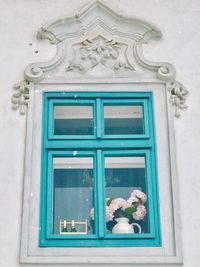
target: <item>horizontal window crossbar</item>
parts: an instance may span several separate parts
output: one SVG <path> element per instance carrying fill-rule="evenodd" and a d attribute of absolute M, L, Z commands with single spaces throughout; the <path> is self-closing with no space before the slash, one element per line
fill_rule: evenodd
<path fill-rule="evenodd" d="M 74 99 L 85 98 L 90 99 L 98 97 L 105 98 L 115 99 L 117 98 L 122 99 L 120 98 L 126 99 L 124 98 L 130 99 L 134 98 L 135 99 L 144 99 L 149 98 L 153 95 L 152 94 L 151 92 L 109 92 L 55 92 L 47 92 L 49 93 L 45 93 L 45 97 L 47 100 L 48 101 L 51 99 L 70 99 L 68 98 Z"/>
<path fill-rule="evenodd" d="M 141 148 L 150 148 L 154 145 L 153 144 L 151 140 L 116 140 L 118 141 L 112 140 L 86 140 L 82 141 L 78 140 L 58 140 L 50 141 L 46 140 L 43 146 L 47 149 L 71 149 L 75 148 L 84 149 L 86 148 L 91 149 L 104 148 L 121 149 L 128 148 L 132 149 L 136 148 L 140 149 Z"/>
<path fill-rule="evenodd" d="M 69 240 L 67 243 L 66 240 L 61 239 L 57 240 L 52 240 L 54 239 L 48 240 L 41 240 L 40 243 L 40 247 L 67 247 L 125 247 L 134 247 L 132 246 L 139 247 L 153 247 L 160 246 L 160 241 L 156 239 L 147 238 L 143 239 L 117 239 L 107 240 L 103 239 L 93 240 Z"/>

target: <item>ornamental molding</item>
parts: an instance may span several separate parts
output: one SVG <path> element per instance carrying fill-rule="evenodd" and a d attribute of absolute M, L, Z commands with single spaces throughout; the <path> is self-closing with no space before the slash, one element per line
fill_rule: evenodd
<path fill-rule="evenodd" d="M 109 40 L 100 35 L 93 39 L 86 39 L 80 43 L 74 45 L 75 49 L 75 53 L 72 60 L 66 69 L 66 71 L 76 71 L 80 73 L 86 73 L 89 69 L 93 68 L 99 64 L 112 69 L 115 73 L 125 69 L 129 69 L 134 71 L 134 67 L 129 63 L 126 53 L 127 45 L 113 40 L 113 39 Z"/>
<path fill-rule="evenodd" d="M 180 117 L 181 113 L 181 110 L 183 110 L 187 109 L 187 105 L 185 104 L 187 95 L 188 95 L 188 91 L 186 89 L 182 84 L 177 81 L 174 81 L 169 85 L 168 90 L 170 93 L 170 97 L 169 101 L 171 102 L 174 107 L 175 105 L 175 115 L 176 117 Z"/>
<path fill-rule="evenodd" d="M 15 93 L 13 93 L 11 101 L 12 101 L 12 108 L 15 110 L 19 110 L 19 112 L 22 116 L 23 115 L 26 113 L 26 108 L 29 102 L 29 92 L 30 86 L 28 81 L 25 80 L 21 82 L 14 85 L 13 87 L 15 91 Z"/>
<path fill-rule="evenodd" d="M 51 60 L 47 62 L 34 63 L 27 66 L 25 70 L 25 81 L 16 87 L 18 91 L 13 94 L 12 99 L 15 108 L 20 108 L 20 113 L 25 114 L 25 108 L 28 104 L 29 94 L 28 83 L 48 82 L 55 81 L 57 82 L 62 81 L 79 80 L 83 78 L 89 79 L 102 78 L 102 80 L 113 78 L 119 79 L 119 82 L 123 82 L 126 78 L 142 82 L 146 80 L 159 81 L 166 83 L 169 93 L 169 100 L 175 108 L 175 116 L 180 118 L 180 111 L 186 108 L 186 100 L 188 92 L 176 79 L 176 71 L 172 64 L 165 62 L 153 62 L 146 59 L 143 54 L 143 45 L 148 43 L 151 39 L 158 39 L 162 37 L 161 32 L 153 24 L 137 18 L 130 18 L 117 13 L 110 7 L 101 0 L 92 1 L 74 14 L 74 16 L 61 18 L 50 22 L 41 27 L 38 31 L 37 38 L 41 40 L 48 39 L 50 43 L 57 46 L 57 52 L 55 57 Z"/>

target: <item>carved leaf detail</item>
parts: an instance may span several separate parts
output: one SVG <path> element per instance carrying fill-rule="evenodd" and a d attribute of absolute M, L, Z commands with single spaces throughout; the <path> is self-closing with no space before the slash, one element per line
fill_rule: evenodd
<path fill-rule="evenodd" d="M 177 81 L 172 82 L 168 88 L 169 92 L 171 93 L 169 101 L 175 106 L 175 115 L 176 117 L 180 117 L 181 114 L 180 111 L 183 110 L 187 109 L 187 105 L 185 104 L 188 93 L 188 91 L 182 84 Z"/>
<path fill-rule="evenodd" d="M 26 106 L 28 105 L 29 101 L 29 82 L 25 80 L 19 83 L 14 85 L 14 89 L 17 91 L 12 95 L 12 100 L 11 98 L 12 104 L 13 102 L 12 108 L 16 110 L 17 109 L 19 109 L 20 114 L 24 115 L 26 110 Z"/>
<path fill-rule="evenodd" d="M 127 45 L 117 42 L 113 40 L 109 40 L 101 36 L 99 36 L 91 40 L 87 39 L 78 44 L 74 45 L 75 53 L 74 57 L 65 71 L 77 71 L 81 73 L 84 73 L 91 69 L 100 64 L 111 69 L 115 72 L 118 72 L 126 69 L 135 70 L 133 66 L 129 62 L 126 55 L 126 51 Z"/>

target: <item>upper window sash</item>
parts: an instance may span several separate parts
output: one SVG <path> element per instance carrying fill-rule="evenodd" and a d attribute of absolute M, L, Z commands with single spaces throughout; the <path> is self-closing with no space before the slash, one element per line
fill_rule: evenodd
<path fill-rule="evenodd" d="M 109 93 L 68 93 L 64 94 L 56 93 L 45 93 L 45 100 L 47 97 L 47 105 L 48 121 L 47 140 L 80 140 L 85 139 L 89 140 L 100 139 L 146 139 L 150 138 L 149 121 L 149 112 L 151 112 L 148 105 L 151 99 L 151 93 L 123 93 L 114 95 Z M 107 125 L 114 123 L 118 131 L 122 123 L 125 130 L 126 123 L 129 123 L 127 129 L 134 124 L 133 119 L 142 126 L 142 132 L 137 133 L 137 129 L 127 132 L 123 130 L 118 133 L 109 132 Z M 65 117 L 72 129 L 77 122 L 80 130 L 78 133 L 78 129 L 73 132 L 73 129 L 70 130 L 72 134 L 62 134 L 63 128 L 58 135 L 55 129 L 55 124 L 58 126 L 64 117 Z M 116 109 L 116 118 L 115 115 L 115 107 Z M 84 128 L 80 128 L 82 124 Z M 127 114 L 132 113 L 134 114 Z"/>

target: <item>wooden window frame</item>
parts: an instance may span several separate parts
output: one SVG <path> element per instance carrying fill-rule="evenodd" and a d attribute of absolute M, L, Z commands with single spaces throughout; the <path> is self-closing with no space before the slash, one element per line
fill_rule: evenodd
<path fill-rule="evenodd" d="M 41 183 L 40 238 L 39 247 L 46 247 L 105 247 L 128 246 L 132 247 L 161 246 L 158 192 L 156 158 L 156 151 L 154 129 L 154 120 L 152 104 L 153 99 L 151 92 L 71 92 L 49 92 L 43 94 L 43 104 L 44 108 L 43 117 L 43 130 Z M 94 157 L 95 179 L 95 198 L 97 214 L 95 220 L 97 226 L 95 235 L 78 235 L 74 236 L 70 235 L 66 236 L 52 234 L 52 216 L 53 212 L 52 201 L 52 167 L 53 157 L 65 157 L 72 156 L 75 149 L 77 156 L 87 156 L 91 155 Z M 136 234 L 132 235 L 124 234 L 108 236 L 105 232 L 105 198 L 104 155 L 115 156 L 125 155 L 134 156 L 144 156 L 146 164 L 146 174 L 148 201 L 148 207 L 150 227 L 150 233 Z M 93 106 L 94 125 L 96 129 L 93 136 L 83 136 L 80 140 L 80 136 L 61 136 L 53 134 L 53 110 L 55 105 L 89 105 Z M 118 135 L 112 136 L 104 135 L 103 118 L 104 118 L 103 109 L 103 104 L 114 105 L 127 105 L 131 104 L 136 105 L 142 105 L 143 109 L 144 129 L 144 134 L 138 134 L 129 136 L 125 135 Z"/>

